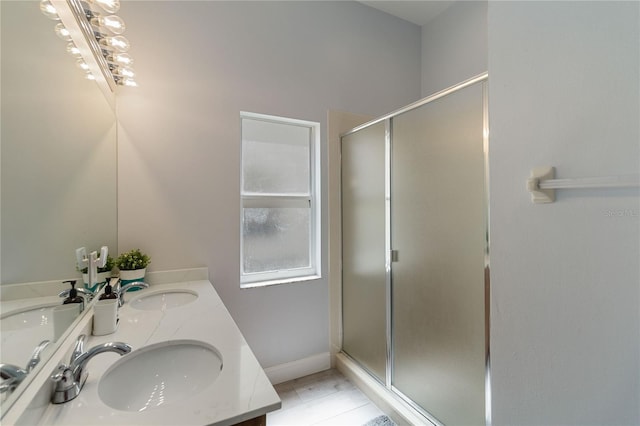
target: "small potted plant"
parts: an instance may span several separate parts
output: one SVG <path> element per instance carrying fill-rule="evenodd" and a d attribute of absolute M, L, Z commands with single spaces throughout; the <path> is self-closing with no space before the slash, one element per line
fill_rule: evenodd
<path fill-rule="evenodd" d="M 106 262 L 104 267 L 98 267 L 97 270 L 96 284 L 93 287 L 89 286 L 88 268 L 85 267 L 81 269 L 78 267 L 76 268 L 82 273 L 83 279 L 84 287 L 89 290 L 95 293 L 106 281 L 107 278 L 111 277 L 112 271 L 115 265 L 115 260 L 108 254 Z"/>
<path fill-rule="evenodd" d="M 129 251 L 121 254 L 116 259 L 115 263 L 120 272 L 120 277 L 121 285 L 136 281 L 144 281 L 146 270 L 146 268 L 150 262 L 150 257 L 139 250 L 141 249 L 133 249 Z"/>

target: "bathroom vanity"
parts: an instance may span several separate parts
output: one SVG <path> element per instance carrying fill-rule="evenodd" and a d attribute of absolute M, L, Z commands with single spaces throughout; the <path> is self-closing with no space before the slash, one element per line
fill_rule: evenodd
<path fill-rule="evenodd" d="M 110 425 L 205 425 L 266 424 L 266 413 L 280 408 L 281 402 L 267 377 L 208 278 L 207 268 L 150 273 L 150 288 L 125 294 L 125 303 L 119 310 L 119 324 L 115 333 L 103 336 L 91 336 L 93 317 L 90 312 L 71 330 L 66 340 L 50 358 L 2 421 L 3 424 L 71 425 L 75 424 Z M 51 377 L 60 364 L 68 364 L 77 338 L 86 334 L 84 350 L 109 342 L 122 342 L 132 346 L 132 352 L 122 356 L 111 352 L 101 353 L 90 359 L 87 365 L 88 377 L 78 397 L 63 404 L 51 404 L 53 388 Z"/>

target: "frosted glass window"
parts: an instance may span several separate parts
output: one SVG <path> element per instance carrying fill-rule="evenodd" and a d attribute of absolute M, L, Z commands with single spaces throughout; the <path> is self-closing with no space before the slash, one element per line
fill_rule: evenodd
<path fill-rule="evenodd" d="M 310 212 L 308 208 L 244 208 L 243 228 L 244 236 L 243 252 L 244 272 L 251 273 L 269 271 L 278 271 L 284 269 L 303 268 L 310 267 L 309 246 Z"/>
<path fill-rule="evenodd" d="M 320 269 L 319 170 L 319 123 L 250 113 L 241 113 L 242 140 L 241 225 L 241 286 L 247 287 L 318 278 Z"/>
<path fill-rule="evenodd" d="M 243 120 L 242 130 L 243 134 L 242 154 L 243 158 L 243 191 L 247 193 L 279 193 L 308 194 L 310 181 L 310 134 L 311 130 L 307 127 L 253 120 Z"/>

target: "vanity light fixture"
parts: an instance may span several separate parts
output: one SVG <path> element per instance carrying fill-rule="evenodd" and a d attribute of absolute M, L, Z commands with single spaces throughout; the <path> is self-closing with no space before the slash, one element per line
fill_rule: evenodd
<path fill-rule="evenodd" d="M 96 70 L 91 68 L 83 59 L 83 49 L 74 40 L 74 30 L 68 27 L 72 26 L 75 30 L 75 36 L 83 39 L 82 45 L 87 46 L 88 54 L 92 54 L 95 58 L 101 74 L 105 76 L 112 91 L 115 85 L 128 86 L 137 86 L 131 66 L 134 60 L 126 53 L 130 47 L 129 41 L 122 35 L 126 28 L 124 21 L 115 14 L 120 8 L 120 0 L 41 0 L 40 9 L 45 16 L 56 21 L 63 21 L 55 24 L 55 33 L 62 39 L 68 42 L 67 52 L 76 58 L 78 64 L 85 72 L 88 79 L 95 80 Z M 57 9 L 61 6 L 65 9 L 64 13 Z"/>

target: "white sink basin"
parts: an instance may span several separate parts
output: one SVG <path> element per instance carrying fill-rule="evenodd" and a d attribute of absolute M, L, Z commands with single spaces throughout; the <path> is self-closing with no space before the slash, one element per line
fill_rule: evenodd
<path fill-rule="evenodd" d="M 167 404 L 172 404 L 186 399 L 210 386 L 218 377 L 222 369 L 222 356 L 216 348 L 205 343 L 193 340 L 178 340 L 149 345 L 122 357 L 105 372 L 98 384 L 98 394 L 104 403 L 114 409 L 126 411 L 143 411 Z"/>
<path fill-rule="evenodd" d="M 16 310 L 3 315 L 0 318 L 1 328 L 2 332 L 21 330 L 35 327 L 46 326 L 52 327 L 53 321 L 53 308 L 60 303 L 47 303 Z"/>
<path fill-rule="evenodd" d="M 133 308 L 141 310 L 166 310 L 187 304 L 193 302 L 198 298 L 198 294 L 195 292 L 187 290 L 168 290 L 164 291 L 159 291 L 151 293 L 146 293 L 132 299 L 128 304 Z"/>

